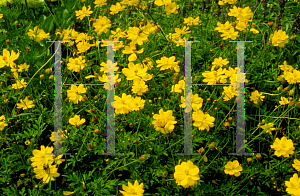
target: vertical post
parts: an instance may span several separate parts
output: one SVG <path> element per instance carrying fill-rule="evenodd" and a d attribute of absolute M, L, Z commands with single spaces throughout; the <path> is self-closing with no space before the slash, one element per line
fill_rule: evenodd
<path fill-rule="evenodd" d="M 118 42 L 116 41 L 104 41 L 107 42 L 107 81 L 106 85 L 107 89 L 107 102 L 106 100 L 107 105 L 107 109 L 106 128 L 106 136 L 107 134 L 106 144 L 107 150 L 106 148 L 106 153 L 98 153 L 98 155 L 124 155 L 124 153 L 115 153 L 115 127 L 114 106 L 114 91 L 115 87 L 114 64 L 114 52 L 113 48 L 114 46 L 114 42 Z"/>
<path fill-rule="evenodd" d="M 184 67 L 185 85 L 185 97 L 184 106 L 185 104 L 184 115 L 184 153 L 175 153 L 175 155 L 201 155 L 201 153 L 193 153 L 192 146 L 192 95 L 192 88 L 191 90 L 192 83 L 192 79 L 191 81 L 192 75 L 192 54 L 191 43 L 194 42 L 200 42 L 198 41 L 176 41 L 179 42 L 184 42 L 185 44 L 185 63 Z"/>
<path fill-rule="evenodd" d="M 46 153 L 46 155 L 62 155 L 60 154 L 67 155 L 71 155 L 71 153 L 62 153 L 62 101 L 61 86 L 62 76 L 61 55 L 61 41 L 46 41 L 49 42 L 55 42 L 55 50 L 54 61 L 55 59 L 54 72 L 55 87 L 54 94 L 55 92 L 54 110 L 54 153 Z"/>
<path fill-rule="evenodd" d="M 227 153 L 230 155 L 253 155 L 253 153 L 245 153 L 245 114 L 244 101 L 245 77 L 244 72 L 245 74 L 245 68 L 244 47 L 244 42 L 253 42 L 251 41 L 229 41 L 232 42 L 237 42 L 237 104 L 236 131 L 236 149 L 237 153 Z"/>

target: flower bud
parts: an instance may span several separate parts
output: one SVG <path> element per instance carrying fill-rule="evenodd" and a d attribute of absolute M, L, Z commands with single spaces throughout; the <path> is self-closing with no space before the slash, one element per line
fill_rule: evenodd
<path fill-rule="evenodd" d="M 100 130 L 99 129 L 95 129 L 94 132 L 95 134 L 99 134 L 100 132 Z"/>
<path fill-rule="evenodd" d="M 54 80 L 54 76 L 52 75 L 50 75 L 49 78 L 49 80 Z"/>
<path fill-rule="evenodd" d="M 145 155 L 141 155 L 140 159 L 143 161 L 146 160 Z"/>
<path fill-rule="evenodd" d="M 88 146 L 88 150 L 92 150 L 94 147 L 95 146 L 91 143 L 89 143 Z"/>
<path fill-rule="evenodd" d="M 45 78 L 44 74 L 42 74 L 39 76 L 41 80 Z"/>
<path fill-rule="evenodd" d="M 252 158 L 247 158 L 247 163 L 251 163 L 252 162 Z"/>
<path fill-rule="evenodd" d="M 52 68 L 47 68 L 49 69 L 45 69 L 46 74 L 50 74 L 52 72 Z"/>
<path fill-rule="evenodd" d="M 209 144 L 209 147 L 212 149 L 216 148 L 215 142 L 211 142 L 211 144 Z"/>
<path fill-rule="evenodd" d="M 168 175 L 168 172 L 164 171 L 162 174 L 162 175 L 165 179 Z"/>
<path fill-rule="evenodd" d="M 229 122 L 224 122 L 223 124 L 225 128 L 228 128 L 230 126 Z"/>
<path fill-rule="evenodd" d="M 34 188 L 37 189 L 40 187 L 37 185 L 35 185 Z"/>
<path fill-rule="evenodd" d="M 271 27 L 273 26 L 273 22 L 268 22 L 268 26 Z"/>
<path fill-rule="evenodd" d="M 202 154 L 205 153 L 205 150 L 202 146 L 197 152 Z"/>
<path fill-rule="evenodd" d="M 260 160 L 262 157 L 263 156 L 259 153 L 256 154 L 256 159 Z"/>

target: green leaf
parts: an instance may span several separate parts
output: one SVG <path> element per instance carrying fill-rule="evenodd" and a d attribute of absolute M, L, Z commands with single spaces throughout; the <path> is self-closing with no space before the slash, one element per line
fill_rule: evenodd
<path fill-rule="evenodd" d="M 50 16 L 46 18 L 44 24 L 44 29 L 45 27 L 44 32 L 45 30 L 47 34 L 47 32 L 51 32 L 51 30 L 52 30 L 54 26 L 53 22 L 54 20 L 53 16 Z"/>

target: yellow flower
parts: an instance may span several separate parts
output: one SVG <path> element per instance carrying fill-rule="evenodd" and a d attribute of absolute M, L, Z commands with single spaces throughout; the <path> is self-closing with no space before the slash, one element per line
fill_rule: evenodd
<path fill-rule="evenodd" d="M 107 28 L 111 27 L 111 23 L 110 25 L 111 21 L 105 16 L 99 16 L 99 19 L 96 19 L 96 22 L 93 23 L 93 25 L 95 29 L 96 33 L 97 31 L 99 36 L 104 32 L 106 33 L 108 29 Z"/>
<path fill-rule="evenodd" d="M 90 49 L 91 46 L 92 48 L 93 44 L 90 44 L 86 41 L 81 41 L 76 44 L 78 52 L 76 53 L 78 54 L 83 53 Z"/>
<path fill-rule="evenodd" d="M 119 12 L 124 10 L 124 8 L 119 2 L 117 3 L 115 4 L 117 5 L 111 5 L 110 10 L 110 14 L 113 15 L 118 13 Z"/>
<path fill-rule="evenodd" d="M 144 48 L 141 49 L 137 51 L 135 45 L 135 43 L 134 45 L 132 41 L 129 46 L 125 46 L 124 50 L 125 48 L 125 50 L 122 51 L 122 53 L 127 54 L 131 54 L 128 58 L 129 61 L 135 61 L 137 58 L 136 54 L 140 54 L 144 52 Z"/>
<path fill-rule="evenodd" d="M 144 42 L 148 41 L 148 35 L 143 32 L 137 27 L 129 27 L 129 30 L 127 32 L 127 38 L 131 40 L 132 40 L 133 44 L 143 45 L 143 41 Z"/>
<path fill-rule="evenodd" d="M 272 43 L 274 47 L 275 46 L 284 47 L 284 44 L 288 43 L 288 39 L 289 37 L 286 33 L 286 32 L 281 30 L 277 30 L 273 33 L 275 34 L 271 34 L 269 39 Z"/>
<path fill-rule="evenodd" d="M 225 174 L 234 175 L 237 177 L 241 175 L 240 171 L 243 171 L 243 168 L 242 167 L 237 160 L 232 161 L 234 162 L 229 161 L 225 166 L 225 171 L 224 169 Z"/>
<path fill-rule="evenodd" d="M 33 101 L 30 101 L 27 96 L 23 101 L 21 98 L 20 102 L 22 103 L 17 103 L 17 108 L 20 109 L 22 108 L 24 110 L 35 107 L 35 104 L 34 106 Z"/>
<path fill-rule="evenodd" d="M 263 94 L 261 93 L 259 93 L 256 89 L 255 91 L 251 93 L 250 100 L 251 101 L 253 101 L 255 105 L 256 104 L 257 104 L 259 100 L 262 101 L 264 101 L 262 100 L 266 97 L 261 95 Z"/>
<path fill-rule="evenodd" d="M 286 192 L 289 194 L 291 194 L 293 196 L 299 196 L 300 190 L 300 178 L 298 178 L 298 174 L 296 172 L 290 179 L 290 181 L 285 181 L 285 186 L 287 186 Z"/>
<path fill-rule="evenodd" d="M 298 159 L 294 159 L 294 164 L 291 165 L 298 171 L 300 171 L 300 161 Z"/>
<path fill-rule="evenodd" d="M 204 78 L 205 76 L 205 79 L 203 79 L 203 82 L 207 82 L 207 84 L 216 84 L 218 82 L 222 83 L 226 83 L 227 81 L 227 79 L 225 79 L 229 76 L 226 76 L 226 69 L 219 68 L 217 71 L 206 71 L 203 73 L 202 74 Z"/>
<path fill-rule="evenodd" d="M 0 131 L 1 131 L 7 126 L 9 125 L 6 123 L 5 122 L 5 117 L 3 114 L 0 118 Z"/>
<path fill-rule="evenodd" d="M 123 183 L 122 187 L 124 191 L 119 190 L 121 191 L 120 192 L 125 196 L 134 196 L 132 195 L 138 196 L 142 196 L 144 192 L 143 186 L 144 186 L 142 182 L 140 185 L 136 179 L 133 186 L 130 182 L 128 182 L 128 186 L 125 186 Z"/>
<path fill-rule="evenodd" d="M 276 129 L 274 128 L 273 127 L 274 124 L 273 123 L 269 123 L 261 126 L 259 126 L 263 129 L 265 129 L 263 130 L 267 133 L 270 133 L 272 135 L 271 131 Z"/>
<path fill-rule="evenodd" d="M 281 101 L 278 102 L 282 105 L 290 104 L 289 103 L 288 99 L 284 98 L 286 97 L 281 97 Z"/>
<path fill-rule="evenodd" d="M 14 60 L 18 59 L 19 55 L 19 53 L 15 53 L 12 49 L 11 54 L 7 49 L 3 49 L 3 56 L 0 56 L 0 68 L 1 68 L 5 66 L 12 66 L 16 64 L 12 61 L 16 61 Z"/>
<path fill-rule="evenodd" d="M 291 72 L 287 71 L 284 72 L 284 77 L 290 85 L 291 84 L 300 83 L 300 71 L 293 69 Z"/>
<path fill-rule="evenodd" d="M 199 94 L 194 94 L 196 95 L 192 95 L 192 103 L 191 105 L 191 100 L 187 100 L 185 97 L 181 96 L 181 102 L 180 106 L 181 108 L 185 108 L 185 101 L 187 101 L 187 112 L 190 112 L 192 108 L 195 111 L 199 110 L 202 106 L 203 102 L 203 99 L 202 98 L 197 95 Z"/>
<path fill-rule="evenodd" d="M 224 59 L 221 57 L 218 58 L 215 58 L 213 62 L 212 63 L 213 66 L 212 66 L 211 70 L 215 70 L 213 69 L 218 66 L 223 67 L 223 65 L 226 65 L 230 62 L 226 59 L 228 58 Z"/>
<path fill-rule="evenodd" d="M 69 103 L 71 100 L 74 104 L 78 104 L 78 101 L 82 101 L 83 99 L 84 98 L 80 95 L 78 94 L 86 93 L 86 88 L 84 88 L 83 84 L 80 84 L 78 87 L 74 85 L 72 85 L 70 90 L 67 90 L 67 96 L 69 99 Z"/>
<path fill-rule="evenodd" d="M 128 66 L 129 68 L 129 69 L 127 68 L 123 68 L 122 71 L 124 75 L 125 75 L 127 80 L 134 80 L 136 78 L 140 79 L 138 78 L 145 77 L 147 74 L 147 68 L 143 68 L 142 64 L 138 63 L 139 64 L 134 64 L 133 62 L 129 62 Z"/>
<path fill-rule="evenodd" d="M 0 14 L 0 19 L 3 18 L 3 14 Z"/>
<path fill-rule="evenodd" d="M 155 0 L 154 4 L 158 6 L 161 6 L 166 5 L 166 1 L 168 0 Z"/>
<path fill-rule="evenodd" d="M 141 97 L 135 97 L 133 100 L 133 108 L 131 110 L 133 111 L 137 111 L 144 108 L 145 100 L 141 99 Z"/>
<path fill-rule="evenodd" d="M 94 3 L 95 4 L 96 4 L 95 8 L 98 7 L 102 7 L 103 5 L 107 5 L 106 0 L 95 0 Z"/>
<path fill-rule="evenodd" d="M 30 145 L 31 142 L 28 140 L 26 140 L 25 143 L 25 145 Z"/>
<path fill-rule="evenodd" d="M 238 21 L 237 26 L 236 24 L 235 29 L 240 30 L 238 31 L 242 31 L 246 29 L 248 25 L 248 23 L 244 21 Z"/>
<path fill-rule="evenodd" d="M 293 154 L 295 152 L 293 151 L 295 148 L 291 139 L 287 139 L 285 136 L 281 138 L 283 139 L 276 138 L 273 144 L 274 145 L 270 145 L 275 151 L 275 155 L 279 157 L 281 156 L 288 157 L 289 157 L 289 154 Z"/>
<path fill-rule="evenodd" d="M 224 5 L 226 3 L 225 0 L 221 1 L 223 0 L 219 0 L 218 5 Z"/>
<path fill-rule="evenodd" d="M 164 70 L 171 68 L 174 68 L 175 71 L 178 72 L 180 71 L 180 67 L 178 66 L 178 62 L 176 61 L 175 60 L 176 57 L 174 56 L 172 56 L 168 58 L 166 57 L 161 57 L 161 59 L 160 60 L 156 60 L 156 63 L 159 64 L 155 67 L 161 67 L 160 69 L 161 71 Z"/>
<path fill-rule="evenodd" d="M 228 21 L 224 24 L 219 23 L 221 22 L 217 22 L 217 26 L 219 26 L 214 29 L 215 30 L 216 30 L 221 33 L 226 32 L 230 29 L 234 27 L 228 22 L 230 21 Z"/>
<path fill-rule="evenodd" d="M 165 112 L 161 108 L 159 111 L 159 115 L 154 113 L 153 118 L 156 120 L 151 123 L 153 124 L 156 131 L 162 131 L 160 132 L 164 134 L 169 133 L 171 133 L 174 129 L 174 124 L 177 124 L 177 121 L 175 121 L 175 117 L 171 116 L 173 115 L 173 111 L 171 110 L 169 110 Z"/>
<path fill-rule="evenodd" d="M 107 73 L 107 63 L 103 62 L 99 65 L 101 65 L 100 71 L 105 72 L 103 73 Z M 119 67 L 117 67 L 117 62 L 115 62 L 114 65 L 114 72 L 118 71 L 119 69 Z M 110 66 L 111 66 L 108 71 L 110 72 L 113 68 L 112 67 L 112 62 L 109 60 L 108 59 L 109 65 Z"/>
<path fill-rule="evenodd" d="M 115 108 L 115 113 L 118 114 L 124 114 L 129 113 L 134 106 L 133 99 L 131 96 L 132 95 L 126 95 L 124 92 L 121 99 L 119 96 L 116 96 L 114 97 L 115 101 L 110 104 Z"/>
<path fill-rule="evenodd" d="M 31 28 L 27 34 L 30 38 L 35 40 L 35 41 L 39 42 L 44 39 L 46 38 L 46 39 L 50 38 L 50 33 L 48 33 L 46 34 L 43 29 L 38 29 L 38 28 L 36 25 L 32 31 Z"/>
<path fill-rule="evenodd" d="M 138 95 L 141 95 L 147 91 L 149 91 L 148 87 L 143 80 L 136 78 L 138 79 L 134 79 L 133 81 L 132 92 Z"/>
<path fill-rule="evenodd" d="M 224 101 L 228 101 L 233 98 L 233 97 L 237 95 L 237 86 L 224 86 L 223 89 L 224 91 L 221 93 L 225 95 L 223 98 Z"/>
<path fill-rule="evenodd" d="M 250 21 L 251 17 L 252 19 L 253 14 L 251 10 L 248 6 L 244 8 L 237 8 L 235 5 L 233 9 L 230 9 L 230 13 L 229 11 L 228 16 L 233 16 L 237 18 L 237 20 L 242 21 Z"/>
<path fill-rule="evenodd" d="M 224 31 L 222 35 L 220 36 L 223 37 L 223 40 L 230 39 L 235 40 L 238 36 L 239 38 L 238 31 L 234 31 L 234 28 L 229 29 L 228 31 Z"/>
<path fill-rule="evenodd" d="M 204 130 L 205 128 L 208 132 L 210 127 L 214 127 L 214 124 L 215 118 L 209 115 L 208 113 L 204 114 L 203 111 L 199 110 L 194 112 L 193 111 L 192 117 L 193 121 L 196 121 L 193 124 L 193 126 L 198 127 L 199 130 Z"/>
<path fill-rule="evenodd" d="M 252 28 L 249 30 L 255 34 L 258 34 L 260 32 L 254 28 Z"/>
<path fill-rule="evenodd" d="M 184 93 L 185 91 L 185 80 L 180 80 L 178 83 L 178 84 L 173 85 L 171 91 L 172 93 L 176 92 L 177 93 Z"/>
<path fill-rule="evenodd" d="M 184 22 L 182 23 L 189 25 L 189 26 L 194 25 L 198 25 L 199 21 L 199 16 L 195 18 L 192 17 L 184 18 Z"/>
<path fill-rule="evenodd" d="M 123 5 L 132 6 L 138 6 L 139 0 L 125 0 L 121 1 L 122 6 Z"/>
<path fill-rule="evenodd" d="M 199 168 L 195 165 L 194 165 L 192 161 L 189 160 L 188 162 L 183 162 L 179 165 L 177 165 L 175 166 L 175 170 L 174 177 L 176 180 L 177 185 L 179 185 L 185 188 L 196 185 L 198 180 L 200 179 L 199 174 Z"/>
<path fill-rule="evenodd" d="M 56 132 L 52 132 L 51 135 L 50 139 L 53 143 L 54 141 L 54 135 L 57 137 L 61 137 L 61 134 L 57 134 Z M 64 138 L 66 139 L 68 138 L 67 134 L 66 136 L 64 132 L 62 132 Z M 67 133 L 67 130 L 64 131 Z M 64 142 L 63 140 L 62 142 Z M 69 136 L 69 133 L 68 134 Z"/>
<path fill-rule="evenodd" d="M 67 65 L 68 69 L 73 71 L 74 72 L 79 72 L 86 66 L 86 62 L 83 56 L 78 57 L 80 58 L 69 58 L 69 63 Z"/>
<path fill-rule="evenodd" d="M 61 174 L 57 173 L 58 168 L 56 168 L 56 165 L 46 165 L 48 166 L 38 168 L 34 168 L 34 173 L 36 174 L 36 178 L 39 179 L 41 179 L 42 177 L 43 183 L 48 183 L 50 180 L 53 181 L 55 180 L 54 177 L 59 177 L 60 175 Z"/>
<path fill-rule="evenodd" d="M 191 32 L 192 31 L 188 31 L 189 29 L 189 27 L 184 26 L 180 29 L 181 28 L 175 28 L 175 33 L 173 34 L 175 37 L 179 37 Z"/>
<path fill-rule="evenodd" d="M 236 0 L 223 0 L 225 3 L 234 4 L 238 1 Z"/>
<path fill-rule="evenodd" d="M 75 128 L 78 128 L 81 124 L 85 123 L 86 120 L 84 118 L 80 119 L 80 116 L 76 115 L 75 114 L 74 118 L 70 118 L 69 121 L 70 124 L 75 126 Z"/>
<path fill-rule="evenodd" d="M 142 62 L 144 68 L 150 69 L 149 70 L 153 68 L 153 64 L 151 60 L 149 58 L 145 58 Z"/>
<path fill-rule="evenodd" d="M 87 33 L 81 33 L 77 35 L 76 38 L 75 42 L 77 43 L 81 41 L 88 41 L 93 39 L 90 35 L 89 37 Z"/>
<path fill-rule="evenodd" d="M 104 89 L 107 89 L 107 74 L 103 74 L 100 78 L 100 76 L 98 76 L 98 80 L 104 83 Z M 119 78 L 119 74 L 118 74 L 114 76 L 115 80 L 115 83 L 119 83 L 121 82 L 121 78 Z M 109 89 L 112 89 L 113 88 L 113 84 L 110 84 L 109 87 Z M 110 76 L 109 77 L 110 79 Z"/>
<path fill-rule="evenodd" d="M 167 6 L 165 8 L 166 14 L 169 15 L 172 13 L 178 14 L 176 13 L 178 13 L 177 9 L 179 8 L 179 5 L 176 5 L 175 1 L 174 3 L 171 3 L 171 0 L 165 0 Z"/>
<path fill-rule="evenodd" d="M 287 72 L 285 71 L 289 72 L 293 70 L 293 67 L 292 66 L 287 64 L 287 60 L 286 62 L 285 60 L 283 65 L 278 65 L 282 71 Z"/>
<path fill-rule="evenodd" d="M 63 195 L 70 195 L 74 193 L 74 192 L 67 191 L 63 191 Z"/>
<path fill-rule="evenodd" d="M 25 63 L 18 66 L 18 72 L 23 72 L 23 70 L 28 71 L 28 67 L 29 69 L 30 65 L 28 65 Z"/>
<path fill-rule="evenodd" d="M 51 165 L 54 160 L 53 157 L 53 155 L 45 155 L 48 153 L 52 153 L 53 149 L 53 147 L 46 147 L 46 149 L 44 145 L 41 145 L 41 150 L 33 150 L 32 153 L 35 156 L 29 159 L 33 162 L 31 165 L 33 167 L 43 168 L 44 165 Z"/>
<path fill-rule="evenodd" d="M 15 84 L 12 84 L 12 88 L 15 89 L 19 89 L 23 88 L 27 86 L 27 82 L 24 81 L 24 79 L 21 79 L 21 81 L 19 80 L 17 80 Z"/>
<path fill-rule="evenodd" d="M 82 10 L 77 10 L 79 11 L 75 10 L 75 11 L 77 18 L 75 19 L 80 19 L 81 21 L 84 17 L 88 16 L 89 17 L 91 13 L 92 15 L 93 11 L 90 11 L 91 7 L 89 6 L 88 10 L 85 5 L 84 7 L 83 5 Z"/>

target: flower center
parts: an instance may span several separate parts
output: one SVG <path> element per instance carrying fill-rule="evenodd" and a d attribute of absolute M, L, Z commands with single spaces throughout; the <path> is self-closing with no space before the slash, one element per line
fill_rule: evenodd
<path fill-rule="evenodd" d="M 136 73 L 138 73 L 138 70 L 133 71 Z"/>
<path fill-rule="evenodd" d="M 135 193 L 135 189 L 131 189 L 131 193 Z"/>
<path fill-rule="evenodd" d="M 189 174 L 189 170 L 186 169 L 184 172 L 187 174 Z"/>

